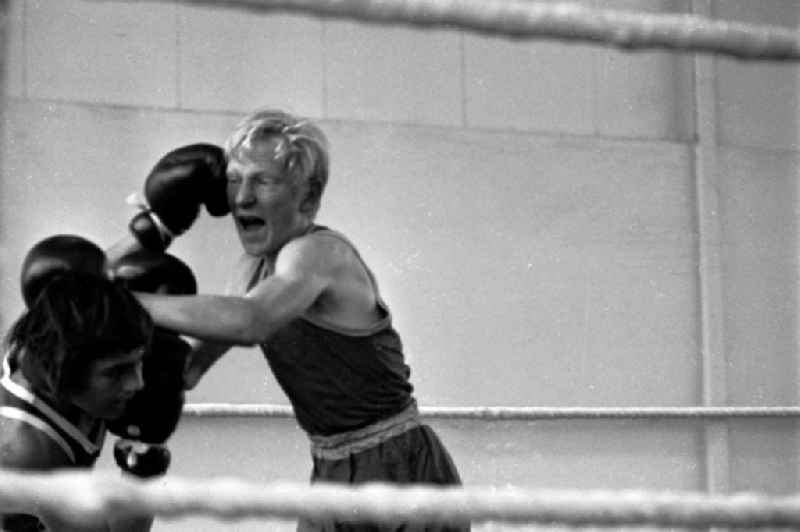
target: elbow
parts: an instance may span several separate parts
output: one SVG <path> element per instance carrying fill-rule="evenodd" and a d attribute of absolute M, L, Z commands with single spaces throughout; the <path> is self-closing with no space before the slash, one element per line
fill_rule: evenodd
<path fill-rule="evenodd" d="M 255 346 L 263 343 L 267 340 L 267 336 L 260 333 L 259 331 L 251 329 L 248 327 L 243 327 L 234 332 L 234 334 L 224 339 L 231 342 L 236 346 L 249 347 Z"/>
<path fill-rule="evenodd" d="M 265 342 L 266 338 L 260 335 L 253 333 L 243 332 L 236 336 L 233 340 L 233 344 L 240 347 L 252 347 L 257 346 Z"/>

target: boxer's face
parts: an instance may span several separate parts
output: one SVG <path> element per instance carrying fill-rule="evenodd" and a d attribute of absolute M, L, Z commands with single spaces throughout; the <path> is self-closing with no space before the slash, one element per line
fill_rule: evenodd
<path fill-rule="evenodd" d="M 241 147 L 232 155 L 227 167 L 228 199 L 241 243 L 248 254 L 259 256 L 276 254 L 286 242 L 304 231 L 311 222 L 301 207 L 308 188 L 305 183 L 299 183 L 285 170 L 282 158 L 275 155 L 279 152 L 280 140 L 274 138 L 255 142 L 250 147 Z"/>
<path fill-rule="evenodd" d="M 105 419 L 113 419 L 119 417 L 123 412 L 128 402 L 144 385 L 142 374 L 142 362 L 145 351 L 143 347 L 132 351 L 116 353 L 93 361 L 89 366 L 85 377 L 79 390 L 72 395 L 72 402 L 82 410 L 93 417 Z"/>

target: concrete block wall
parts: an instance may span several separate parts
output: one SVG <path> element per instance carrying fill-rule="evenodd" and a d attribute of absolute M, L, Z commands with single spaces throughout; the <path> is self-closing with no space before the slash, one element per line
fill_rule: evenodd
<path fill-rule="evenodd" d="M 696 55 L 664 52 L 627 53 L 609 48 L 551 41 L 520 42 L 449 30 L 430 31 L 170 2 L 137 2 L 11 0 L 9 10 L 0 207 L 0 326 L 4 330 L 22 310 L 17 283 L 20 259 L 35 240 L 56 232 L 76 232 L 108 246 L 122 234 L 132 211 L 123 203 L 161 154 L 179 144 L 197 141 L 221 142 L 242 114 L 262 106 L 283 107 L 318 120 L 331 139 L 333 171 L 319 221 L 348 233 L 373 267 L 406 345 L 418 398 L 423 405 L 684 406 L 703 404 L 713 387 L 715 404 L 765 406 L 797 403 L 797 67 L 713 58 L 704 66 L 711 98 L 697 98 Z M 797 489 L 796 422 L 790 419 L 724 422 L 723 437 L 710 442 L 705 422 L 676 421 L 483 423 L 434 421 L 468 483 L 535 487 L 793 491 Z M 307 479 L 307 442 L 292 421 L 185 418 L 174 438 L 175 474 L 197 477 L 231 475 L 256 481 Z M 189 397 L 192 402 L 286 402 L 258 351 L 241 349 L 225 358 Z M 203 292 L 220 291 L 239 249 L 230 220 L 203 217 L 172 249 L 195 268 Z M 585 5 L 683 14 L 704 6 L 714 17 L 797 27 L 799 9 L 793 1 L 585 0 Z M 712 362 L 724 371 L 707 374 L 703 284 L 710 275 L 721 287 L 716 309 L 723 342 Z M 717 211 L 699 209 L 697 131 L 714 132 L 700 141 L 711 157 Z M 221 523 L 203 519 L 158 523 L 156 530 L 222 530 Z M 718 241 L 703 241 L 699 228 L 711 218 L 719 227 Z M 701 264 L 707 255 L 720 259 L 716 271 Z M 265 523 L 246 522 L 235 530 L 254 530 Z M 712 117 L 713 127 L 697 123 L 696 116 Z M 721 442 L 726 452 L 708 451 Z M 99 467 L 113 467 L 107 455 Z"/>

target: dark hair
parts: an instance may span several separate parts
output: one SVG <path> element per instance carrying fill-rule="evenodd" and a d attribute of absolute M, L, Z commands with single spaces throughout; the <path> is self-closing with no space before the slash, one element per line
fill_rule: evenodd
<path fill-rule="evenodd" d="M 148 313 L 122 284 L 100 275 L 81 272 L 64 272 L 53 277 L 43 289 L 31 307 L 13 325 L 6 338 L 7 347 L 20 355 L 20 369 L 35 390 L 49 396 L 58 398 L 81 387 L 90 364 L 97 360 L 141 347 L 149 348 L 153 330 L 153 322 Z"/>

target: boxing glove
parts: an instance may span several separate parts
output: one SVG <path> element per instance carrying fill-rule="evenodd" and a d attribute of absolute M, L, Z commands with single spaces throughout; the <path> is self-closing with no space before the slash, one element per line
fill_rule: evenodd
<path fill-rule="evenodd" d="M 127 404 L 124 412 L 120 417 L 108 423 L 108 430 L 121 438 L 115 443 L 114 452 L 115 460 L 122 470 L 139 477 L 146 478 L 164 474 L 170 465 L 171 456 L 166 442 L 176 429 L 180 419 L 185 399 L 183 376 L 186 360 L 191 350 L 190 346 L 176 334 L 156 328 L 150 352 L 144 357 L 142 374 L 144 385 Z"/>
<path fill-rule="evenodd" d="M 187 359 L 191 351 L 190 345 L 177 334 L 157 327 L 154 332 L 151 348 L 143 360 L 142 374 L 144 385 L 128 403 L 123 414 L 108 424 L 108 430 L 121 437 L 114 445 L 114 458 L 122 470 L 134 475 L 145 478 L 164 474 L 170 464 L 171 456 L 166 443 L 177 427 L 185 400 L 183 375 Z M 141 251 L 122 258 L 113 267 L 112 274 L 115 278 L 123 279 L 129 289 L 143 292 L 169 294 L 194 294 L 197 290 L 196 280 L 190 268 L 178 258 L 168 254 L 157 254 Z"/>
<path fill-rule="evenodd" d="M 140 478 L 151 478 L 165 474 L 171 462 L 171 453 L 165 445 L 156 445 L 144 443 L 133 439 L 120 438 L 115 442 L 113 452 L 115 461 L 122 471 Z"/>
<path fill-rule="evenodd" d="M 223 216 L 229 213 L 226 194 L 225 157 L 223 149 L 218 146 L 200 143 L 183 146 L 168 153 L 159 160 L 147 176 L 144 187 L 144 198 L 146 203 L 142 211 L 135 215 L 129 223 L 129 230 L 144 248 L 156 252 L 164 251 L 174 238 L 185 232 L 197 218 L 202 204 L 212 216 Z"/>
<path fill-rule="evenodd" d="M 191 268 L 178 258 L 167 253 L 156 253 L 145 250 L 137 250 L 122 257 L 109 267 L 112 277 L 124 280 L 127 287 L 134 291 L 174 295 L 188 295 L 197 293 L 197 285 L 195 276 Z"/>
<path fill-rule="evenodd" d="M 59 234 L 44 239 L 35 244 L 28 252 L 23 261 L 20 280 L 22 296 L 27 307 L 30 308 L 38 295 L 53 276 L 61 272 L 72 271 L 101 275 L 106 275 L 106 256 L 102 249 L 91 241 L 77 235 Z"/>

